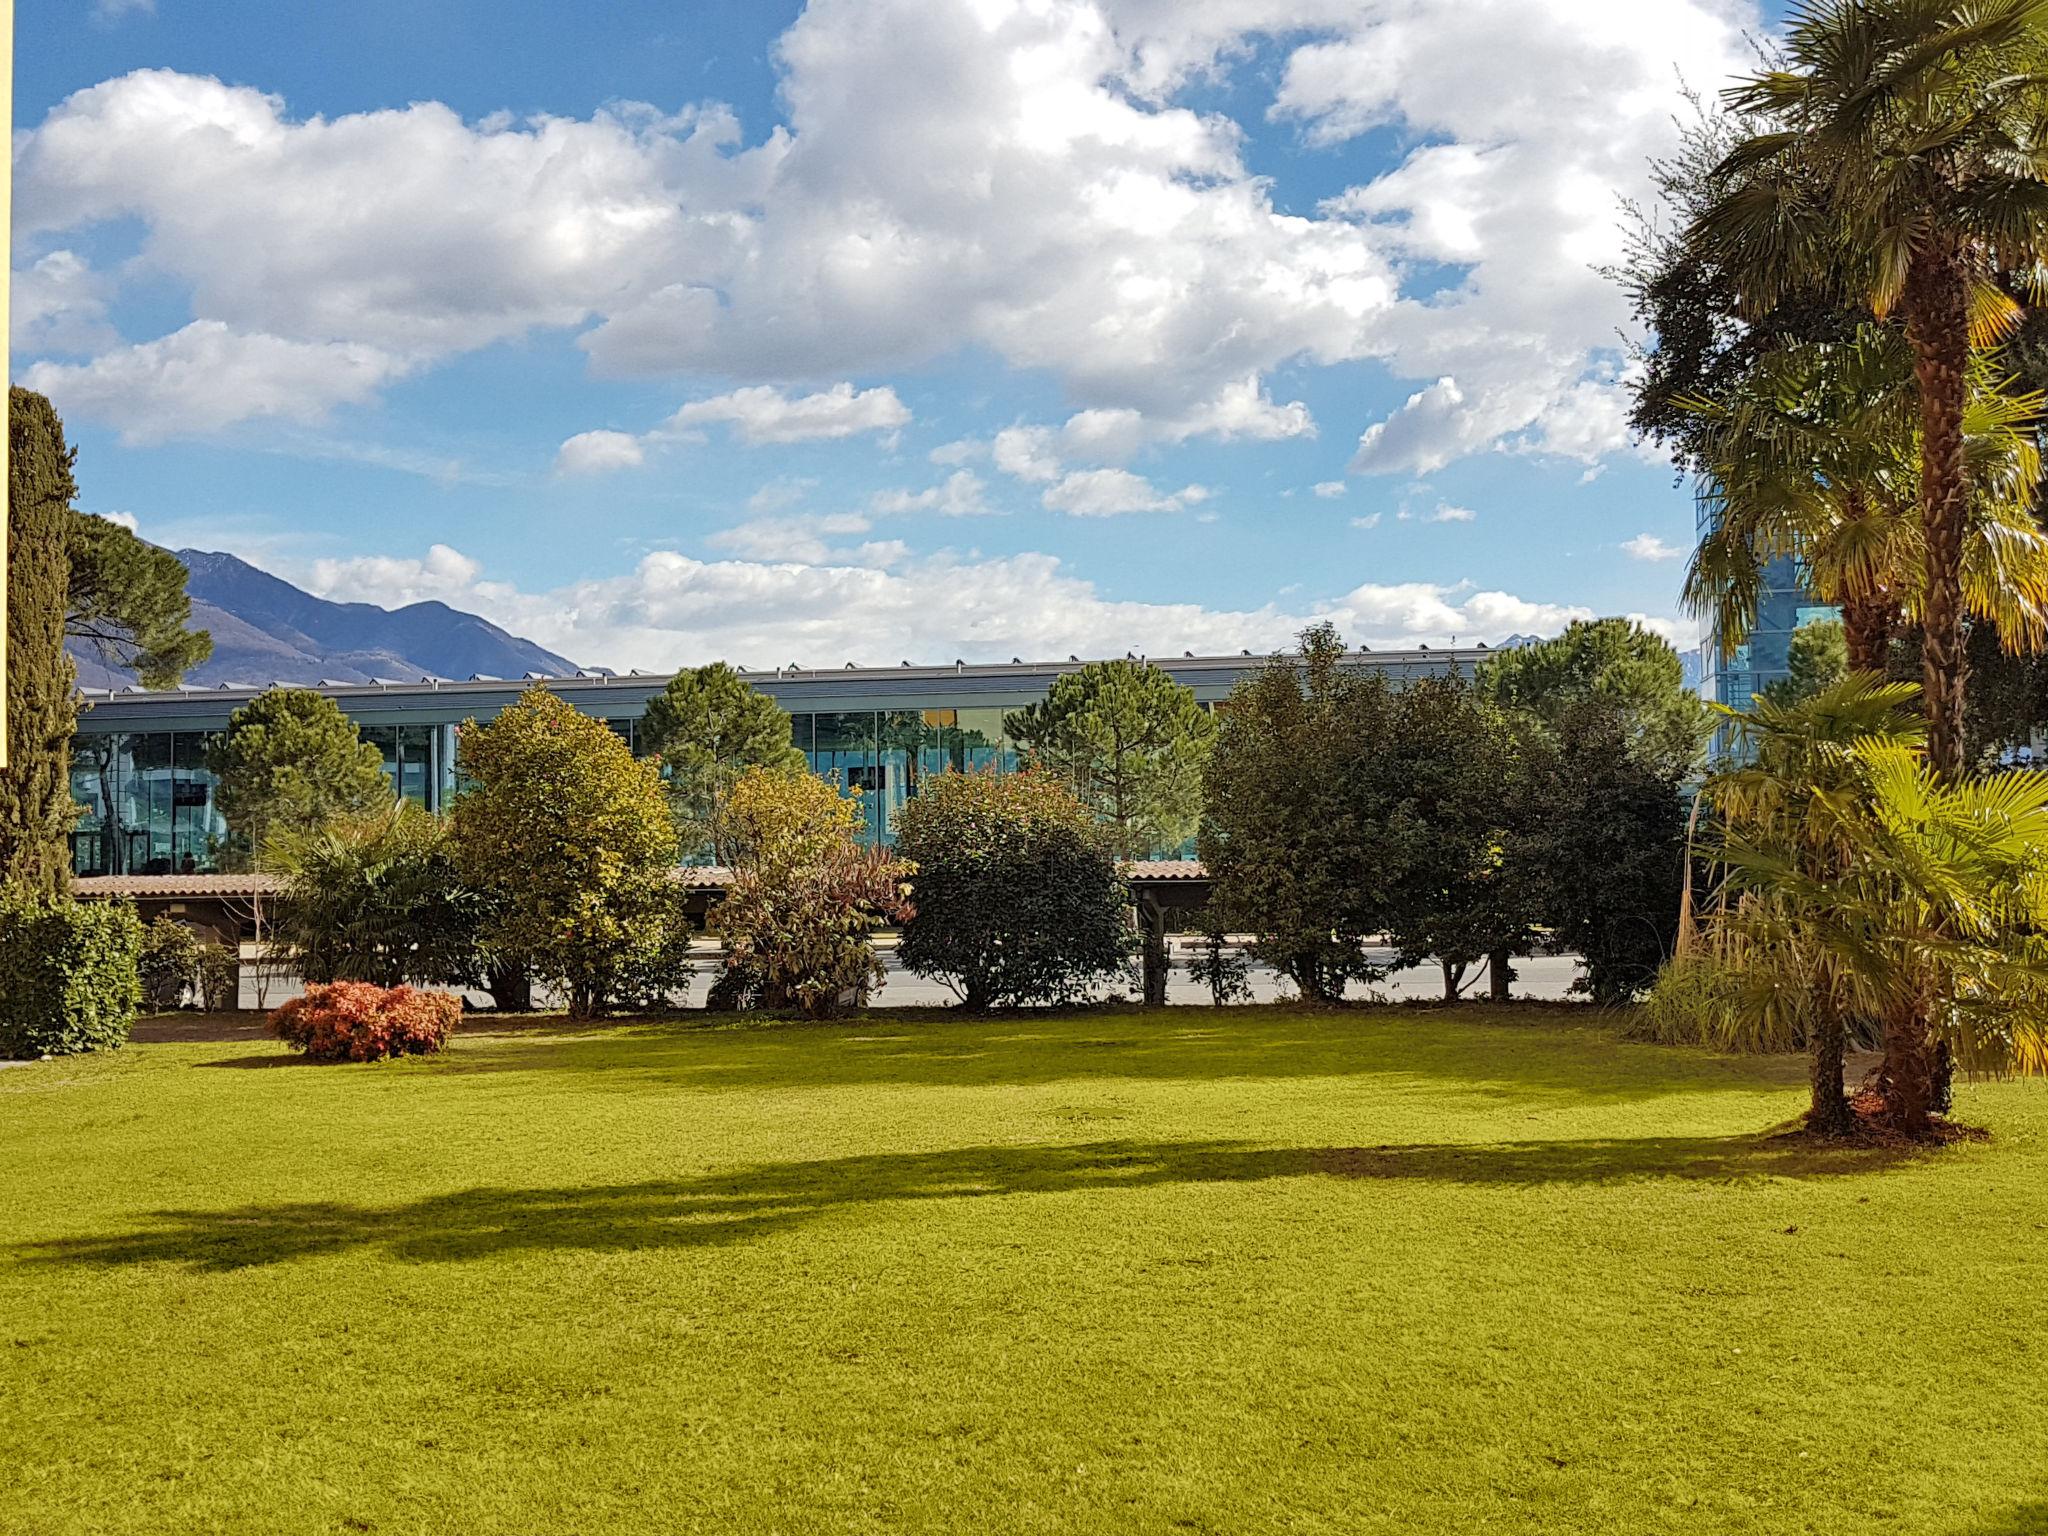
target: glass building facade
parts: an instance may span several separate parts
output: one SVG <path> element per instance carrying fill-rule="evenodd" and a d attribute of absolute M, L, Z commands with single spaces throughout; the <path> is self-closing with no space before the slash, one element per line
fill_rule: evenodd
<path fill-rule="evenodd" d="M 950 770 L 1014 771 L 1020 758 L 1002 729 L 1007 712 L 1041 700 L 1055 678 L 1080 663 L 1063 664 L 775 672 L 742 674 L 791 714 L 793 741 L 815 772 L 843 790 L 860 790 L 869 842 L 892 843 L 903 808 L 928 778 Z M 262 690 L 251 688 L 91 694 L 73 745 L 72 791 L 82 811 L 72 834 L 74 871 L 81 876 L 198 873 L 215 871 L 227 831 L 205 763 L 206 746 L 236 708 Z M 444 807 L 456 790 L 456 729 L 465 720 L 491 718 L 529 684 L 478 678 L 466 684 L 426 678 L 419 683 L 323 687 L 380 752 L 395 792 L 435 810 Z M 666 685 L 667 677 L 587 675 L 542 681 L 578 708 L 604 721 L 637 752 L 645 703 Z M 1211 707 L 1267 658 L 1245 656 L 1157 662 Z M 1471 671 L 1486 652 L 1481 648 L 1360 655 L 1356 664 L 1404 677 Z"/>
<path fill-rule="evenodd" d="M 214 804 L 214 781 L 203 765 L 207 734 L 192 732 L 122 732 L 79 737 L 74 745 L 71 769 L 72 795 L 81 810 L 71 835 L 74 871 L 81 875 L 124 874 L 163 874 L 212 870 L 227 829 Z"/>
<path fill-rule="evenodd" d="M 1756 694 L 1789 675 L 1789 651 L 1792 635 L 1803 626 L 1839 617 L 1839 608 L 1817 602 L 1809 593 L 1802 567 L 1790 557 L 1778 557 L 1765 568 L 1755 624 L 1743 643 L 1725 648 L 1718 633 L 1707 637 L 1701 691 L 1704 698 L 1740 710 L 1747 709 Z M 1697 527 L 1702 538 L 1713 523 L 1713 499 L 1703 495 L 1697 499 Z"/>
<path fill-rule="evenodd" d="M 70 835 L 74 875 L 82 876 L 204 873 L 216 871 L 228 828 L 216 805 L 216 781 L 204 763 L 213 730 L 87 731 L 82 724 L 73 745 L 70 777 L 73 801 L 81 808 Z M 430 725 L 360 726 L 362 738 L 379 749 L 395 792 L 434 809 L 444 801 L 443 749 L 450 732 Z"/>

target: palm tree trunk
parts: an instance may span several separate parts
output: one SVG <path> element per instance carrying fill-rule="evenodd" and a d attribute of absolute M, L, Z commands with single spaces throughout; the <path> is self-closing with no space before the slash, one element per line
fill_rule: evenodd
<path fill-rule="evenodd" d="M 1926 553 L 1926 588 L 1921 604 L 1923 694 L 1929 724 L 1928 761 L 1934 772 L 1953 782 L 1964 772 L 1964 704 L 1968 670 L 1962 612 L 1961 563 L 1969 493 L 1963 438 L 1969 347 L 1966 273 L 1956 250 L 1938 242 L 1924 247 L 1911 262 L 1904 294 L 1907 335 L 1914 350 L 1922 418 L 1921 512 Z M 1936 1079 L 1941 1057 L 1929 1038 L 1925 1010 L 1916 1006 L 1887 1023 L 1882 1079 L 1890 1116 L 1901 1131 L 1917 1138 L 1931 1134 L 1930 1115 L 1947 1086 Z"/>
<path fill-rule="evenodd" d="M 1892 632 L 1899 615 L 1897 603 L 1881 593 L 1845 597 L 1843 605 L 1843 619 L 1849 667 L 1853 671 L 1884 673 L 1888 666 Z"/>
<path fill-rule="evenodd" d="M 1811 1045 L 1811 1103 L 1806 1118 L 1807 1129 L 1819 1135 L 1842 1136 L 1854 1129 L 1855 1117 L 1845 1095 L 1846 1032 L 1840 1019 L 1829 1018 L 1816 1027 Z"/>
<path fill-rule="evenodd" d="M 1885 1117 L 1894 1129 L 1915 1140 L 1932 1140 L 1933 1084 L 1936 1049 L 1931 1036 L 1924 1004 L 1917 1000 L 1897 1010 L 1886 1023 L 1883 1058 L 1879 1070 L 1879 1087 L 1886 1104 Z"/>
<path fill-rule="evenodd" d="M 1921 513 L 1926 553 L 1926 588 L 1922 601 L 1924 695 L 1929 727 L 1928 764 L 1945 778 L 1960 779 L 1963 769 L 1963 707 L 1967 670 L 1961 607 L 1961 560 L 1968 499 L 1963 433 L 1969 347 L 1966 275 L 1957 251 L 1940 243 L 1926 246 L 1912 259 L 1903 296 L 1908 339 L 1913 348 L 1922 419 Z"/>

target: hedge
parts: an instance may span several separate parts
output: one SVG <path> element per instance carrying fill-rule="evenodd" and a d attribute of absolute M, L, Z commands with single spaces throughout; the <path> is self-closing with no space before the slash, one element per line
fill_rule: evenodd
<path fill-rule="evenodd" d="M 126 1041 L 141 998 L 138 969 L 143 929 L 131 903 L 81 903 L 70 899 L 0 894 L 0 1057 L 31 1058 L 118 1047 Z"/>

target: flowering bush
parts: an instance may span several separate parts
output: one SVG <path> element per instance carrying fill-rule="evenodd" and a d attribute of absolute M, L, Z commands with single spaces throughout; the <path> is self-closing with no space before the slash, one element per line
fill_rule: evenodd
<path fill-rule="evenodd" d="M 268 1016 L 269 1029 L 280 1039 L 319 1061 L 370 1061 L 401 1054 L 426 1054 L 440 1050 L 461 1017 L 462 1001 L 459 995 L 422 991 L 404 985 L 388 989 L 364 981 L 309 985 L 304 995 L 286 1002 Z"/>
<path fill-rule="evenodd" d="M 871 937 L 885 922 L 903 922 L 915 911 L 908 899 L 908 879 L 915 867 L 880 850 L 858 848 L 853 831 L 861 819 L 860 803 L 813 774 L 754 767 L 744 772 L 729 792 L 725 818 L 735 857 L 733 876 L 713 919 L 725 942 L 728 985 L 714 990 L 713 1004 L 734 1005 L 752 996 L 769 1008 L 798 1007 L 809 1018 L 830 1018 L 848 1001 L 862 1007 L 884 977 Z"/>

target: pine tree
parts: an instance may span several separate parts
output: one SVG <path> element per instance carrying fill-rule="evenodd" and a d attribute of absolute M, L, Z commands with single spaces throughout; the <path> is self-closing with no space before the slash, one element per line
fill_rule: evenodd
<path fill-rule="evenodd" d="M 216 801 L 230 831 L 222 862 L 229 868 L 248 868 L 261 861 L 273 835 L 310 833 L 333 821 L 381 809 L 394 793 L 376 747 L 362 741 L 357 725 L 329 698 L 307 689 L 271 688 L 232 713 L 227 730 L 208 740 L 206 766 L 217 780 Z"/>
<path fill-rule="evenodd" d="M 69 751 L 76 720 L 73 666 L 64 647 L 74 455 L 66 445 L 61 422 L 47 398 L 16 387 L 10 391 L 6 673 L 7 766 L 0 769 L 0 885 L 54 894 L 66 886 L 70 864 L 67 834 L 76 813 L 69 787 Z"/>

